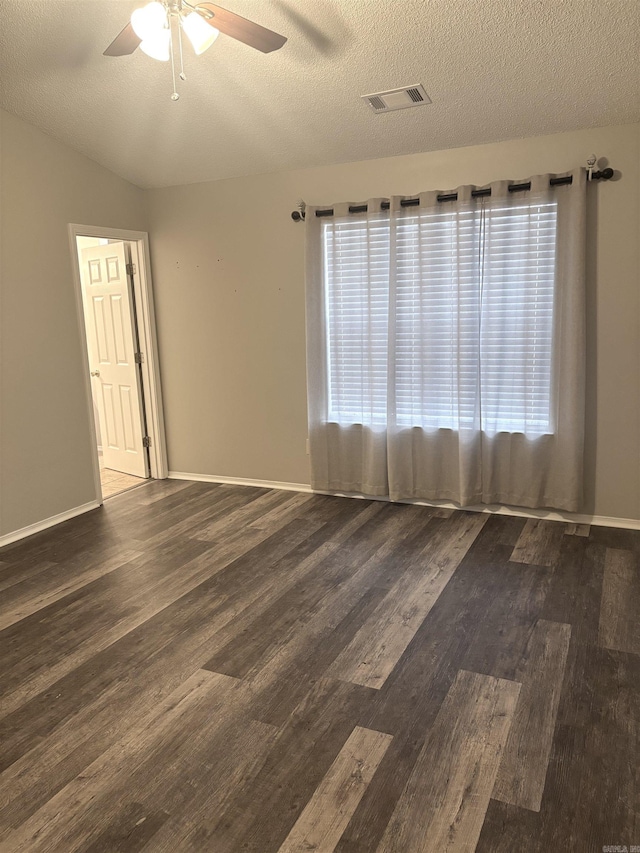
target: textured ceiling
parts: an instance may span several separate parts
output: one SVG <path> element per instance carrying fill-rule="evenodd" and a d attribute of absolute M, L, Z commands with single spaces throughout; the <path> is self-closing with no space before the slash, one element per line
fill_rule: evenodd
<path fill-rule="evenodd" d="M 201 58 L 186 50 L 187 81 L 180 86 L 181 100 L 172 102 L 170 68 L 139 52 L 125 58 L 103 57 L 102 52 L 142 2 L 117 0 L 0 0 L 0 55 L 1 105 L 141 187 L 160 186 L 446 148 L 640 120 L 640 0 L 293 0 L 218 0 L 222 5 L 289 37 L 281 51 L 263 55 L 223 35 Z M 371 112 L 359 95 L 422 82 L 433 104 L 379 116 Z"/>

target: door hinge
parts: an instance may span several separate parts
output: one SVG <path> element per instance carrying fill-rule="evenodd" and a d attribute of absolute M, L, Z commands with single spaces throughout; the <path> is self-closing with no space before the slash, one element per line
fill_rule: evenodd
<path fill-rule="evenodd" d="M 134 263 L 129 263 L 127 264 L 126 265 L 126 271 L 128 275 L 132 275 L 136 274 L 137 271 L 136 266 Z"/>
<path fill-rule="evenodd" d="M 143 447 L 148 448 L 152 447 L 151 446 L 151 440 L 150 436 L 144 436 L 143 439 Z"/>
<path fill-rule="evenodd" d="M 138 352 L 134 353 L 134 362 L 137 364 L 142 364 L 143 362 L 143 353 L 141 352 Z"/>

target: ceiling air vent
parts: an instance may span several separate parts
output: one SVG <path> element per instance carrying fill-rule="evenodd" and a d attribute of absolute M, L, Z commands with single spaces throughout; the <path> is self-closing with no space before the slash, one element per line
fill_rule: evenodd
<path fill-rule="evenodd" d="M 431 101 L 422 85 L 418 84 L 413 86 L 405 87 L 398 89 L 361 96 L 374 112 L 379 113 L 393 111 L 425 104 L 430 104 Z"/>

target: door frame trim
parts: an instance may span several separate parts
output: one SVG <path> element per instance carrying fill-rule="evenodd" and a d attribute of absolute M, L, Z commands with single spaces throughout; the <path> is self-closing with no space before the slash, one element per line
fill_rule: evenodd
<path fill-rule="evenodd" d="M 150 477 L 154 479 L 165 479 L 168 475 L 168 468 L 156 325 L 152 283 L 148 232 L 144 232 L 69 223 L 68 228 L 72 265 L 78 327 L 86 368 L 83 372 L 86 400 L 91 432 L 91 442 L 96 451 L 92 455 L 96 496 L 99 503 L 103 502 L 97 446 L 92 392 L 88 368 L 89 362 L 81 282 L 76 237 L 91 237 L 124 241 L 132 244 L 132 261 L 135 265 L 134 282 L 139 342 L 144 358 L 142 365 L 142 385 L 147 423 L 147 433 L 151 439 L 151 445 L 149 449 Z"/>

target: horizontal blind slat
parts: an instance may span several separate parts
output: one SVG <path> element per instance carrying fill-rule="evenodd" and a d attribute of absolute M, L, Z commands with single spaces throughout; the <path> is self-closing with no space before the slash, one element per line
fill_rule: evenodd
<path fill-rule="evenodd" d="M 550 430 L 551 384 L 555 278 L 556 203 L 534 201 L 510 206 L 499 201 L 483 210 L 415 211 L 399 216 L 394 225 L 394 255 L 391 259 L 391 225 L 388 215 L 330 221 L 323 224 L 324 271 L 329 369 L 329 417 L 339 423 L 386 424 L 390 270 L 393 266 L 395 335 L 393 403 L 398 425 L 429 429 L 475 427 L 493 431 L 510 431 L 537 434 Z"/>

